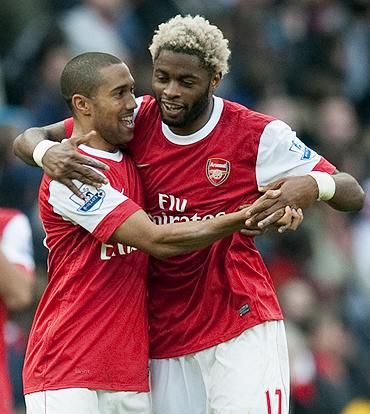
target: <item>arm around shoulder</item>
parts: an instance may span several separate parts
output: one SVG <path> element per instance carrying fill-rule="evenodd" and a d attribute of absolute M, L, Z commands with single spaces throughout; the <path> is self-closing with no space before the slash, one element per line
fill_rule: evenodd
<path fill-rule="evenodd" d="M 43 127 L 30 128 L 25 131 L 16 137 L 13 145 L 14 153 L 26 163 L 33 166 L 37 165 L 33 157 L 33 153 L 37 144 L 45 140 L 49 140 L 57 142 L 61 142 L 65 135 L 64 123 L 62 121 L 60 122 Z"/>

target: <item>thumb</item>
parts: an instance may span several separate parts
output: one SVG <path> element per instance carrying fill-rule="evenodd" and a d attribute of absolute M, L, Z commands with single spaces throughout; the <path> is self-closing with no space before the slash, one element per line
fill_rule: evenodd
<path fill-rule="evenodd" d="M 264 186 L 259 186 L 258 188 L 259 192 L 263 192 L 264 193 L 268 191 L 269 190 L 274 190 L 279 189 L 284 182 L 284 180 L 280 179 L 277 180 Z"/>
<path fill-rule="evenodd" d="M 94 138 L 97 134 L 95 130 L 92 130 L 87 133 L 87 134 L 77 136 L 69 139 L 70 144 L 71 144 L 76 147 L 82 144 L 84 144 L 88 142 Z"/>

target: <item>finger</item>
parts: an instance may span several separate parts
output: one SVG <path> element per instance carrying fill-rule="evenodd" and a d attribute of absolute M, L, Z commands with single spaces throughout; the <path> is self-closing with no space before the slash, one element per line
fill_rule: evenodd
<path fill-rule="evenodd" d="M 279 233 L 283 233 L 289 229 L 290 227 L 290 225 L 286 225 L 282 226 L 277 229 Z"/>
<path fill-rule="evenodd" d="M 289 230 L 296 231 L 302 222 L 303 220 L 303 213 L 301 209 L 298 209 L 301 211 L 297 211 L 293 210 L 293 217 L 292 222 L 290 226 Z"/>
<path fill-rule="evenodd" d="M 283 233 L 291 227 L 294 215 L 294 212 L 292 212 L 296 210 L 290 208 L 290 206 L 286 206 L 285 209 L 285 213 L 283 217 L 276 223 L 278 225 L 278 229 L 277 229 L 279 233 Z"/>
<path fill-rule="evenodd" d="M 257 224 L 260 229 L 263 229 L 274 224 L 280 219 L 282 218 L 284 214 L 284 210 L 280 209 L 267 217 L 264 219 L 258 222 L 258 224 Z"/>
<path fill-rule="evenodd" d="M 72 192 L 80 198 L 83 199 L 85 199 L 84 195 L 76 186 L 71 179 L 70 179 L 64 178 L 66 179 L 61 179 L 60 182 L 70 189 Z"/>
<path fill-rule="evenodd" d="M 68 155 L 69 159 L 66 159 L 64 162 L 67 167 L 70 166 L 76 166 L 76 164 L 80 164 L 100 169 L 109 170 L 109 166 L 106 164 L 96 159 L 90 157 L 86 155 L 80 153 L 75 150 L 71 151 L 66 149 L 65 154 L 68 150 Z"/>
<path fill-rule="evenodd" d="M 75 152 L 71 157 L 76 161 L 89 166 L 106 170 L 109 170 L 109 167 L 104 163 L 88 156 Z M 92 140 L 96 135 L 96 131 L 93 130 L 88 133 L 84 135 L 73 137 L 66 141 L 75 148 L 82 144 L 85 144 Z"/>
<path fill-rule="evenodd" d="M 76 147 L 82 144 L 86 144 L 87 143 L 91 140 L 97 136 L 95 135 L 97 135 L 95 130 L 92 130 L 86 134 L 73 137 L 72 137 L 68 140 L 72 145 Z"/>
<path fill-rule="evenodd" d="M 273 199 L 279 197 L 281 194 L 281 190 L 277 189 L 275 190 L 269 189 L 269 191 L 268 189 L 262 197 L 261 195 L 261 199 Z"/>
<path fill-rule="evenodd" d="M 54 179 L 61 182 L 65 179 L 70 180 L 75 179 L 85 184 L 94 186 L 95 187 L 100 187 L 104 184 L 108 184 L 109 180 L 103 175 L 95 171 L 90 168 L 83 165 L 78 165 L 73 169 L 68 169 L 68 177 L 64 177 L 63 174 L 58 174 L 58 171 L 51 171 L 49 175 L 48 170 L 45 169 L 45 173 Z"/>
<path fill-rule="evenodd" d="M 78 153 L 76 153 L 76 160 L 82 164 L 86 165 L 87 166 L 96 168 L 100 169 L 109 170 L 109 166 L 106 164 L 98 160 L 82 154 Z"/>
<path fill-rule="evenodd" d="M 242 210 L 252 205 L 250 204 L 244 204 L 240 206 L 239 206 L 238 210 Z"/>
<path fill-rule="evenodd" d="M 84 175 L 82 175 L 78 173 L 73 173 L 72 175 L 71 173 L 69 178 L 72 178 L 77 180 L 84 184 L 92 186 L 98 188 L 102 187 L 104 185 L 109 183 L 108 179 L 105 183 L 104 181 L 104 183 L 100 181 L 98 182 L 93 178 L 89 178 Z"/>
<path fill-rule="evenodd" d="M 278 232 L 282 233 L 286 231 L 287 230 L 293 231 L 297 230 L 297 229 L 303 220 L 303 214 L 301 208 L 300 210 L 299 208 L 300 212 L 294 209 L 291 209 L 292 214 L 291 217 L 291 222 L 286 224 L 286 225 L 279 227 Z"/>
<path fill-rule="evenodd" d="M 94 181 L 94 180 L 86 178 L 86 176 L 84 176 L 78 173 L 74 172 L 75 173 L 71 173 L 70 176 L 71 179 L 75 179 L 86 185 L 95 187 L 96 188 L 101 188 L 103 184 L 104 183 Z"/>
<path fill-rule="evenodd" d="M 69 154 L 67 159 L 65 158 L 54 166 L 54 168 L 59 168 L 61 171 L 70 173 L 68 172 L 75 170 L 81 171 L 79 170 L 83 168 L 87 172 L 92 172 L 95 174 L 102 175 L 92 169 L 93 168 L 107 170 L 109 170 L 109 166 L 108 166 L 102 162 L 76 152 L 75 154 Z"/>
<path fill-rule="evenodd" d="M 272 208 L 268 208 L 262 212 L 254 215 L 252 217 L 248 218 L 248 214 L 247 216 L 250 225 L 254 224 L 257 225 L 257 223 L 270 216 L 270 215 L 283 208 L 283 206 L 279 208 L 279 206 L 278 205 L 274 205 L 270 207 Z"/>
<path fill-rule="evenodd" d="M 274 190 L 280 188 L 284 181 L 285 180 L 279 179 L 275 181 L 264 186 L 259 186 L 258 189 L 261 192 L 265 192 L 269 190 Z"/>
<path fill-rule="evenodd" d="M 251 217 L 248 218 L 249 214 L 245 214 L 248 220 L 248 224 L 246 225 L 257 225 L 257 223 L 265 219 L 277 211 L 281 210 L 285 207 L 278 204 L 277 203 L 268 208 L 267 208 L 262 212 L 255 214 Z"/>
<path fill-rule="evenodd" d="M 105 176 L 101 174 L 90 168 L 83 165 L 79 165 L 72 171 L 69 178 L 75 178 L 82 182 L 82 183 L 89 184 L 107 184 L 109 181 Z"/>
<path fill-rule="evenodd" d="M 276 203 L 276 199 L 280 196 L 281 192 L 280 190 L 269 190 L 262 196 L 253 203 L 250 207 L 247 214 L 247 217 L 251 217 L 256 214 L 260 213 L 265 210 L 269 208 Z"/>
<path fill-rule="evenodd" d="M 293 211 L 296 211 L 289 206 L 286 206 L 284 209 L 284 214 L 275 224 L 278 226 L 283 226 L 290 225 L 292 221 L 293 217 Z"/>

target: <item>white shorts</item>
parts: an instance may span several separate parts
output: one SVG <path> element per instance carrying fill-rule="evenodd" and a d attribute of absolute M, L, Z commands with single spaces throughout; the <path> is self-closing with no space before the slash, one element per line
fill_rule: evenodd
<path fill-rule="evenodd" d="M 196 353 L 177 358 L 163 359 L 152 359 L 151 364 L 152 398 L 153 414 L 288 414 L 289 408 L 289 365 L 285 330 L 283 321 L 269 321 L 247 330 L 237 337 L 215 346 Z"/>
<path fill-rule="evenodd" d="M 25 395 L 26 409 L 26 414 L 151 414 L 150 393 L 140 392 L 110 391 L 93 390 L 85 388 L 70 388 L 68 389 L 51 390 L 32 393 Z"/>

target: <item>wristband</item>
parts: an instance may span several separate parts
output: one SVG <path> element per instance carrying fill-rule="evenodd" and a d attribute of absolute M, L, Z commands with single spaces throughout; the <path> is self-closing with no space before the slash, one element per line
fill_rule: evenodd
<path fill-rule="evenodd" d="M 39 142 L 34 149 L 33 154 L 33 159 L 38 166 L 42 168 L 43 168 L 42 159 L 44 156 L 47 150 L 51 148 L 52 146 L 57 145 L 60 143 L 48 140 L 44 140 L 40 142 Z"/>
<path fill-rule="evenodd" d="M 336 184 L 334 178 L 329 174 L 324 172 L 316 171 L 311 171 L 306 175 L 310 175 L 316 182 L 318 187 L 319 194 L 317 200 L 327 201 L 333 198 L 336 188 Z"/>

